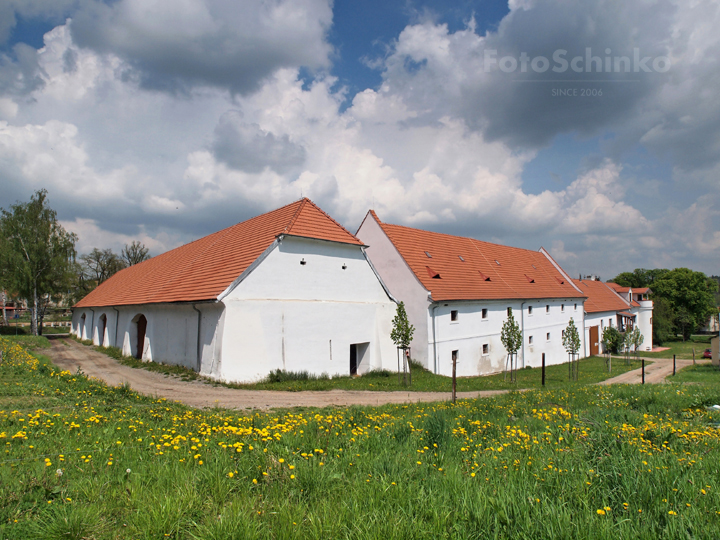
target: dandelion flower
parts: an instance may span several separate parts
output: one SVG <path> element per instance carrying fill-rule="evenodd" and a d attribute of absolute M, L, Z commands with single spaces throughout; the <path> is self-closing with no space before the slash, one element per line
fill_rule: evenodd
<path fill-rule="evenodd" d="M 598 509 L 597 512 L 598 515 L 605 515 L 606 511 L 602 509 Z"/>
<path fill-rule="evenodd" d="M 671 510 L 667 512 L 669 513 L 667 514 L 672 515 L 677 515 L 677 513 L 675 511 Z"/>

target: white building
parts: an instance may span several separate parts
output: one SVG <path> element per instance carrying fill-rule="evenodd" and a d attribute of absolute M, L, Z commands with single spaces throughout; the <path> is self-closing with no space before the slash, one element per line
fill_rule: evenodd
<path fill-rule="evenodd" d="M 573 280 L 576 286 L 588 297 L 585 303 L 585 339 L 586 347 L 585 354 L 590 356 L 603 353 L 601 342 L 604 329 L 608 327 L 613 327 L 622 332 L 637 326 L 644 338 L 640 350 L 652 351 L 652 318 L 653 302 L 647 298 L 651 291 L 647 288 L 639 289 L 625 288 L 613 283 L 606 283 L 593 279 Z"/>
<path fill-rule="evenodd" d="M 389 336 L 397 306 L 366 258 L 365 245 L 306 198 L 302 200 L 228 228 L 123 270 L 107 280 L 74 307 L 73 333 L 98 345 L 121 347 L 124 354 L 151 361 L 183 365 L 211 377 L 227 381 L 257 381 L 275 369 L 334 374 L 361 374 L 371 369 L 397 369 L 397 351 Z"/>
<path fill-rule="evenodd" d="M 562 334 L 572 317 L 582 340 L 585 296 L 545 250 L 532 251 L 384 223 L 370 210 L 356 234 L 368 247 L 366 251 L 373 265 L 394 297 L 405 303 L 409 321 L 416 329 L 411 347 L 413 358 L 435 373 L 446 375 L 451 373 L 453 356 L 457 357 L 457 374 L 463 376 L 481 375 L 505 370 L 507 354 L 500 340 L 501 329 L 510 307 L 523 335 L 523 344 L 518 354 L 518 366 L 540 366 L 544 353 L 547 365 L 567 362 L 568 356 L 562 344 Z"/>

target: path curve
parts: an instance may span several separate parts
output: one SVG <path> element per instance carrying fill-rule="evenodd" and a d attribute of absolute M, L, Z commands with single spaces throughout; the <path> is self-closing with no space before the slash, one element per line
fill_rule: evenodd
<path fill-rule="evenodd" d="M 673 362 L 672 358 L 645 358 L 646 362 L 645 373 L 645 384 L 663 383 L 668 377 L 672 377 L 673 369 Z M 642 384 L 642 368 L 634 370 L 629 371 L 617 376 L 598 383 L 599 385 L 622 384 Z M 676 359 L 676 371 L 693 364 L 692 360 Z M 613 363 L 617 363 L 624 362 L 624 358 L 620 357 L 619 358 L 613 357 Z"/>
<path fill-rule="evenodd" d="M 128 382 L 132 389 L 140 393 L 178 401 L 195 408 L 201 408 L 218 406 L 229 409 L 256 409 L 289 408 L 298 406 L 311 407 L 362 405 L 377 406 L 390 403 L 437 402 L 451 399 L 451 392 L 363 391 L 331 390 L 325 391 L 306 391 L 298 392 L 236 389 L 208 384 L 201 381 L 186 381 L 159 373 L 125 366 L 104 354 L 69 339 L 51 339 L 51 350 L 43 351 L 60 368 L 75 373 L 79 368 L 86 376 L 98 378 L 113 387 Z M 458 392 L 457 398 L 488 397 L 508 392 L 505 390 Z"/>

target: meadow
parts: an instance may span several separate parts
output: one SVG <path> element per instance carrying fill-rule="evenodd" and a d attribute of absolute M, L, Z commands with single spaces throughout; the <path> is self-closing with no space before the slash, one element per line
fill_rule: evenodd
<path fill-rule="evenodd" d="M 201 379 L 209 384 L 249 390 L 304 391 L 321 391 L 334 389 L 376 391 L 420 391 L 451 392 L 452 382 L 450 377 L 434 374 L 416 363 L 411 361 L 407 384 L 401 375 L 386 370 L 370 371 L 361 376 L 343 376 L 313 375 L 306 372 L 285 372 L 277 370 L 269 375 L 266 380 L 255 383 L 224 383 L 205 378 L 194 371 L 185 367 L 154 362 L 145 362 L 129 356 L 123 356 L 119 348 L 93 346 L 90 340 L 81 341 L 73 337 L 74 340 L 105 354 L 130 367 L 157 372 L 187 380 Z M 528 367 L 516 370 L 516 382 L 510 382 L 510 376 L 502 373 L 475 377 L 461 377 L 457 379 L 457 392 L 484 390 L 506 390 L 532 388 L 540 388 L 542 384 L 541 369 Z M 616 357 L 612 361 L 610 373 L 604 357 L 590 357 L 579 360 L 578 383 L 593 384 L 641 367 L 641 362 L 634 358 Z M 566 386 L 569 381 L 568 363 L 546 366 L 545 387 L 558 388 Z"/>
<path fill-rule="evenodd" d="M 582 384 L 512 393 L 492 399 L 373 408 L 301 409 L 244 415 L 228 410 L 198 410 L 134 393 L 128 386 L 110 387 L 80 374 L 60 370 L 13 341 L 0 337 L 0 441 L 5 451 L 0 457 L 0 538 L 204 538 L 359 538 L 717 538 L 720 531 L 720 433 L 717 428 L 720 414 L 705 408 L 720 402 L 720 388 L 711 384 L 597 387 Z"/>

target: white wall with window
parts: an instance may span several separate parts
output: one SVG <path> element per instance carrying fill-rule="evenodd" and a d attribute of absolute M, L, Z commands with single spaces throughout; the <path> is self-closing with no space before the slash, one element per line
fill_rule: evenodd
<path fill-rule="evenodd" d="M 453 302 L 440 302 L 429 305 L 427 325 L 429 329 L 427 344 L 430 370 L 436 373 L 450 376 L 452 369 L 452 350 L 458 350 L 457 376 L 472 376 L 499 372 L 505 369 L 507 353 L 500 339 L 502 327 L 506 320 L 508 307 L 512 308 L 514 318 L 523 333 L 523 345 L 518 352 L 518 364 L 520 368 L 527 366 L 536 367 L 541 365 L 543 352 L 546 356 L 546 365 L 559 364 L 567 361 L 567 354 L 562 344 L 562 333 L 572 317 L 583 345 L 583 304 L 579 300 L 577 312 L 573 308 L 575 299 L 541 299 L 529 301 L 507 300 Z M 582 345 L 579 354 L 584 357 Z"/>

